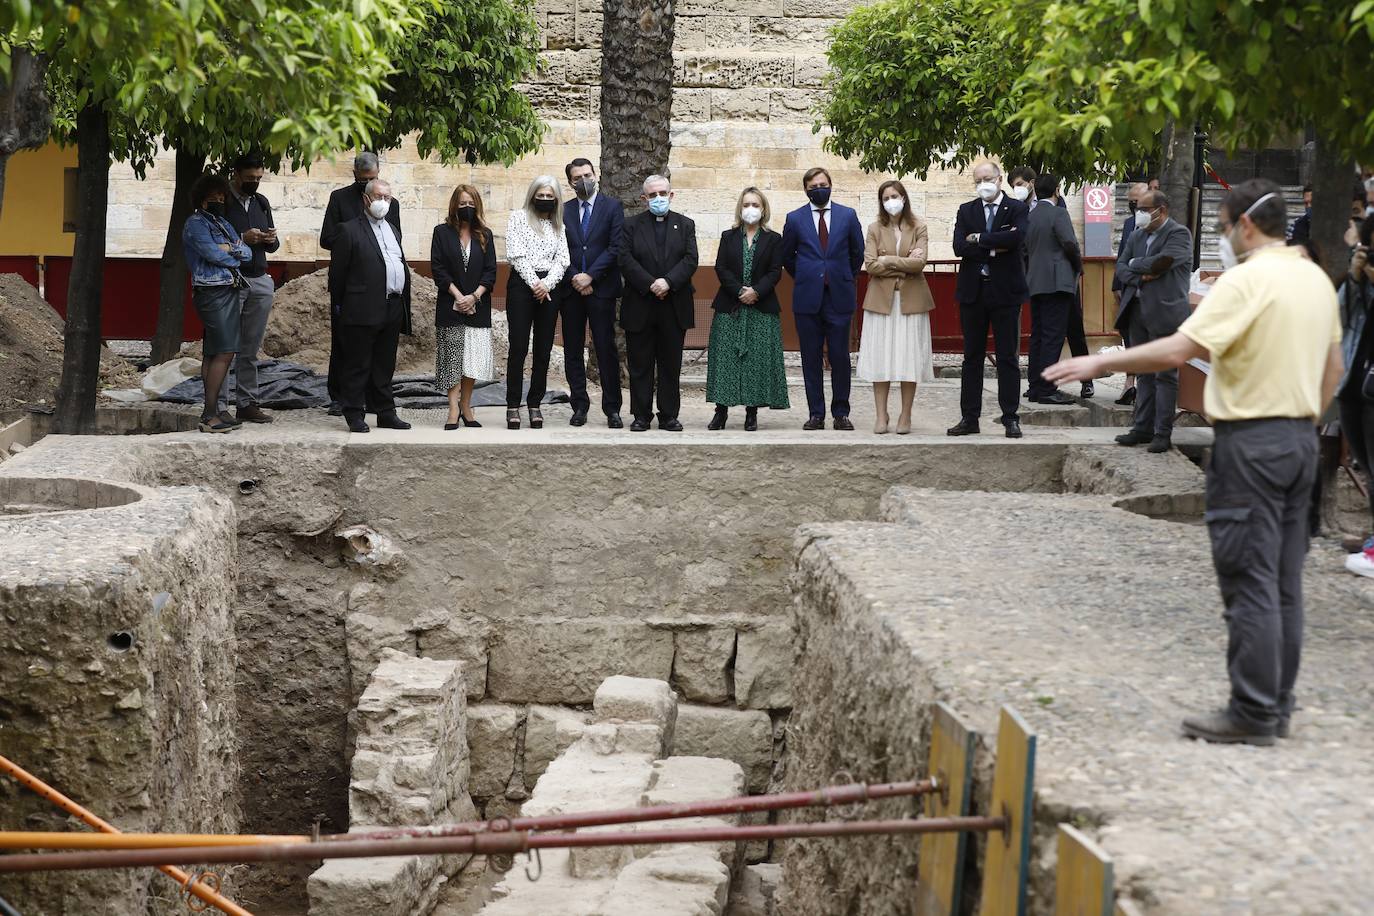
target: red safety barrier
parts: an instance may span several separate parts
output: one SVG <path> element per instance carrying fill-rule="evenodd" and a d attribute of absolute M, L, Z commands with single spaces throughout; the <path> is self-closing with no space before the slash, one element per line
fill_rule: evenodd
<path fill-rule="evenodd" d="M 40 269 L 38 256 L 2 256 L 0 260 L 0 273 L 7 274 L 17 274 L 37 289 L 39 285 Z"/>

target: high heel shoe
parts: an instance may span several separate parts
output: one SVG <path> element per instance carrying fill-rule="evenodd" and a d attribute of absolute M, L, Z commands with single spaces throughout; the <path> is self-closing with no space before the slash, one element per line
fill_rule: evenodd
<path fill-rule="evenodd" d="M 520 412 L 518 408 L 508 408 L 506 412 L 506 420 L 508 430 L 519 430 L 521 426 Z"/>
<path fill-rule="evenodd" d="M 483 425 L 475 419 L 470 420 L 460 414 L 460 422 L 462 426 L 479 428 Z"/>
<path fill-rule="evenodd" d="M 889 431 L 889 421 L 885 418 L 880 418 L 882 419 L 875 420 L 874 433 L 878 435 L 887 434 Z"/>
<path fill-rule="evenodd" d="M 531 407 L 529 410 L 529 421 L 532 429 L 541 429 L 543 426 L 543 420 L 541 408 L 535 408 Z"/>
<path fill-rule="evenodd" d="M 712 419 L 708 424 L 707 429 L 714 431 L 722 430 L 726 424 L 728 416 L 728 408 L 721 405 L 717 405 Z"/>
<path fill-rule="evenodd" d="M 746 407 L 746 416 L 744 426 L 744 431 L 757 431 L 758 427 L 758 407 Z"/>
<path fill-rule="evenodd" d="M 895 429 L 896 435 L 906 435 L 910 433 L 911 429 L 911 423 L 910 418 L 903 419 L 899 418 Z"/>
<path fill-rule="evenodd" d="M 445 431 L 449 431 L 456 430 L 460 428 L 460 423 L 456 422 L 446 422 L 443 427 Z"/>

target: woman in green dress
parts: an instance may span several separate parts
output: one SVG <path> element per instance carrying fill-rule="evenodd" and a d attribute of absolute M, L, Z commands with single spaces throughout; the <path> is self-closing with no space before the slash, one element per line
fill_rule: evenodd
<path fill-rule="evenodd" d="M 779 302 L 774 289 L 781 276 L 781 236 L 768 228 L 769 204 L 763 193 L 753 186 L 743 191 L 737 203 L 735 226 L 722 234 L 715 265 L 721 287 L 712 304 L 715 311 L 710 334 L 706 398 L 717 405 L 708 430 L 724 429 L 730 406 L 746 406 L 745 430 L 753 431 L 758 429 L 757 412 L 760 406 L 786 410 L 789 404 L 783 357 Z"/>

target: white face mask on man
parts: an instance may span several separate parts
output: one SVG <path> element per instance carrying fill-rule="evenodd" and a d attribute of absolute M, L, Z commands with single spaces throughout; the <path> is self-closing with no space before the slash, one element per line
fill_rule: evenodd
<path fill-rule="evenodd" d="M 1234 221 L 1231 231 L 1221 237 L 1218 244 L 1219 254 L 1224 269 L 1228 270 L 1236 266 L 1251 253 L 1248 250 L 1239 254 L 1235 251 L 1231 236 L 1240 225 L 1240 217 Z M 1247 217 L 1259 206 L 1276 195 L 1272 193 L 1268 193 L 1259 198 L 1242 214 L 1242 218 Z"/>
<path fill-rule="evenodd" d="M 1011 188 L 1011 196 L 1017 200 L 1024 202 L 1030 197 L 1030 190 L 1025 184 Z"/>
<path fill-rule="evenodd" d="M 374 199 L 369 205 L 369 213 L 374 219 L 381 220 L 385 218 L 388 214 L 390 209 L 390 201 L 385 199 Z"/>
<path fill-rule="evenodd" d="M 978 183 L 977 188 L 977 192 L 980 198 L 989 203 L 996 198 L 1000 192 L 999 184 L 991 180 L 986 180 Z"/>

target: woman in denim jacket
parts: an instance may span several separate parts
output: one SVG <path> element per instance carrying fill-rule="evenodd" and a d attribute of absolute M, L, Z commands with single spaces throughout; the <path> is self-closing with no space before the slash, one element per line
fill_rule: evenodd
<path fill-rule="evenodd" d="M 252 260 L 252 252 L 224 217 L 225 204 L 230 188 L 225 178 L 206 173 L 192 186 L 191 195 L 196 208 L 185 224 L 182 237 L 185 257 L 192 281 L 193 305 L 204 326 L 202 373 L 205 392 L 199 430 L 212 433 L 230 432 L 241 424 L 227 415 L 216 415 L 219 394 L 239 346 L 240 312 L 239 291 L 244 282 L 238 268 Z"/>
<path fill-rule="evenodd" d="M 1359 244 L 1352 257 L 1347 275 L 1338 291 L 1343 329 L 1343 354 L 1347 373 L 1337 387 L 1340 427 L 1348 443 L 1351 455 L 1369 479 L 1374 479 L 1370 465 L 1374 458 L 1374 401 L 1365 395 L 1364 389 L 1374 350 L 1374 322 L 1370 322 L 1370 312 L 1374 305 L 1374 264 L 1370 260 L 1369 248 L 1374 239 L 1374 220 L 1366 220 L 1360 232 Z M 1374 547 L 1374 537 L 1363 544 L 1365 550 L 1348 557 L 1347 570 L 1374 577 L 1374 557 L 1367 552 Z M 1374 489 L 1370 493 L 1372 515 L 1374 515 Z"/>

